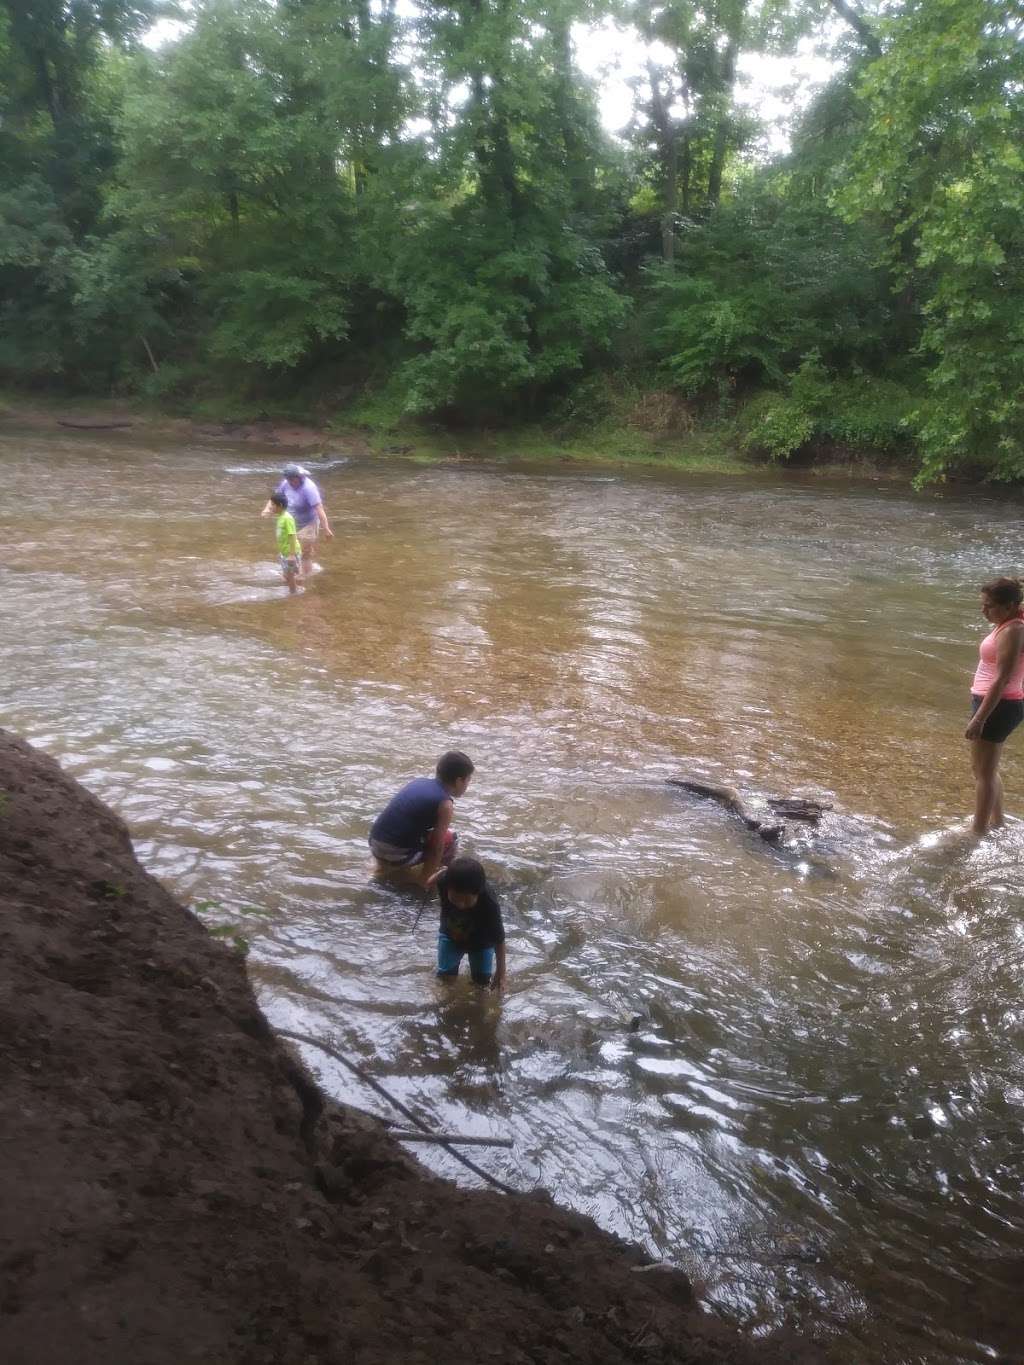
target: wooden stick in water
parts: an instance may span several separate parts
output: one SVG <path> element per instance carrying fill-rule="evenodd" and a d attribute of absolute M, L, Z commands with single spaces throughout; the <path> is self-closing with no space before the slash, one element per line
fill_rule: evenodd
<path fill-rule="evenodd" d="M 389 1125 L 389 1135 L 401 1141 L 452 1144 L 512 1148 L 513 1140 L 508 1138 L 494 1137 L 482 1135 L 462 1135 L 429 1133 L 395 1128 Z"/>

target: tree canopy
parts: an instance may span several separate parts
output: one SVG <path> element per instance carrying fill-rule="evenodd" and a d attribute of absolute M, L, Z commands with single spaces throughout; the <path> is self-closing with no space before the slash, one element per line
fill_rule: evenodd
<path fill-rule="evenodd" d="M 731 414 L 739 440 L 775 459 L 820 444 L 888 449 L 928 479 L 961 469 L 981 477 L 1024 478 L 1021 198 L 1024 194 L 1023 19 L 1005 0 L 896 0 L 881 13 L 848 0 L 396 0 L 195 0 L 179 38 L 151 51 L 139 42 L 157 19 L 177 12 L 167 0 L 0 0 L 0 374 L 7 382 L 191 402 L 220 391 L 255 401 L 265 394 L 312 394 L 336 406 L 367 397 L 394 412 L 461 422 L 508 422 L 562 412 L 626 374 L 635 387 L 673 391 L 697 409 Z M 808 35 L 831 45 L 834 76 L 795 122 L 788 152 L 767 156 L 759 113 L 741 98 L 745 71 L 757 54 L 789 52 Z M 613 137 L 601 128 L 596 87 L 580 72 L 576 51 L 589 25 L 610 21 L 648 52 L 629 127 Z"/>

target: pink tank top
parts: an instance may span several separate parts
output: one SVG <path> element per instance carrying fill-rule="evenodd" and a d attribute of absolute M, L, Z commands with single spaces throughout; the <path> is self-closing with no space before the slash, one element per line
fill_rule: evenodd
<path fill-rule="evenodd" d="M 997 661 L 997 636 L 1004 627 L 1024 620 L 1024 612 L 995 627 L 982 641 L 979 649 L 980 659 L 971 687 L 972 695 L 984 696 L 994 681 L 998 672 Z M 1022 651 L 1002 693 L 1001 699 L 1017 700 L 1024 699 L 1024 651 Z"/>

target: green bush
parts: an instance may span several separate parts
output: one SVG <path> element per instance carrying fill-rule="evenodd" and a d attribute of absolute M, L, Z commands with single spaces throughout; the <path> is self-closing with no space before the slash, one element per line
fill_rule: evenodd
<path fill-rule="evenodd" d="M 781 381 L 780 359 L 788 343 L 788 324 L 780 323 L 778 302 L 770 282 L 764 281 L 733 290 L 727 297 L 713 279 L 690 276 L 675 276 L 661 266 L 652 268 L 655 290 L 665 310 L 665 320 L 655 334 L 665 345 L 664 365 L 676 385 L 687 395 L 697 395 L 716 385 L 730 384 L 747 373 L 756 373 L 771 380 Z"/>
<path fill-rule="evenodd" d="M 742 424 L 744 448 L 753 453 L 767 453 L 773 461 L 787 458 L 811 439 L 815 431 L 814 418 L 795 401 L 780 394 L 761 394 L 750 402 L 744 410 Z"/>
<path fill-rule="evenodd" d="M 867 377 L 836 381 L 831 390 L 832 404 L 821 421 L 822 432 L 833 439 L 853 445 L 892 450 L 906 445 L 913 437 L 913 415 L 919 403 L 919 396 L 895 382 Z"/>
<path fill-rule="evenodd" d="M 747 451 L 766 453 L 774 460 L 785 459 L 812 441 L 833 442 L 854 447 L 899 452 L 913 439 L 915 415 L 921 401 L 920 396 L 903 384 L 862 374 L 846 377 L 831 376 L 814 354 L 803 361 L 784 391 L 759 394 L 745 406 L 740 421 L 742 444 Z"/>
<path fill-rule="evenodd" d="M 877 266 L 878 242 L 869 228 L 844 224 L 821 199 L 787 201 L 769 180 L 750 189 L 733 204 L 723 206 L 706 224 L 691 224 L 683 236 L 675 263 L 654 263 L 648 270 L 644 317 L 651 359 L 667 371 L 675 385 L 688 395 L 740 393 L 753 383 L 780 387 L 806 356 L 813 353 L 832 371 L 875 367 L 886 354 L 893 309 L 886 273 Z"/>
<path fill-rule="evenodd" d="M 393 434 L 409 421 L 406 406 L 406 384 L 393 376 L 380 387 L 370 386 L 353 402 L 335 415 L 333 422 L 341 429 L 354 426 L 379 435 Z"/>
<path fill-rule="evenodd" d="M 159 403 L 185 401 L 191 397 L 204 374 L 195 364 L 162 363 L 156 372 L 151 370 L 140 374 L 134 386 L 143 398 Z"/>
<path fill-rule="evenodd" d="M 611 421 L 621 424 L 627 420 L 630 411 L 642 397 L 642 392 L 635 384 L 618 372 L 609 370 L 599 370 L 586 374 L 575 382 L 552 408 L 548 418 L 553 428 L 565 435 L 589 431 Z"/>

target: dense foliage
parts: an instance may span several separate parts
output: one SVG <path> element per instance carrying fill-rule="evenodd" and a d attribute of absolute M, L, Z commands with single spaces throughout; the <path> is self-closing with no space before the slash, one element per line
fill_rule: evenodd
<path fill-rule="evenodd" d="M 168 403 L 306 404 L 478 424 L 605 409 L 601 394 L 661 389 L 726 423 L 742 445 L 776 459 L 812 448 L 881 449 L 913 462 L 924 478 L 959 469 L 1001 478 L 1024 478 L 1022 202 L 1024 198 L 1024 19 L 1004 0 L 895 0 L 882 17 L 838 0 L 417 0 L 196 0 L 179 37 L 153 51 L 139 41 L 171 6 L 158 0 L 0 0 L 0 380 L 98 393 L 142 393 Z M 832 42 L 835 76 L 796 123 L 786 156 L 767 158 L 757 117 L 738 101 L 744 61 L 757 53 L 786 52 L 807 33 Z M 615 139 L 600 130 L 596 91 L 578 70 L 575 49 L 587 26 L 611 22 L 650 53 L 630 127 Z"/>

